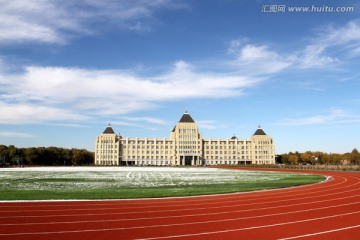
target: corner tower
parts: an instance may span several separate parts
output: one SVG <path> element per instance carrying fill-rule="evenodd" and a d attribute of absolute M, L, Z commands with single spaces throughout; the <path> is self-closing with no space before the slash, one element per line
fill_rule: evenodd
<path fill-rule="evenodd" d="M 260 126 L 258 126 L 258 128 L 255 132 L 251 138 L 252 142 L 253 142 L 252 146 L 252 151 L 254 155 L 252 163 L 255 164 L 275 164 L 275 150 L 273 140 L 271 137 L 266 134 Z"/>
<path fill-rule="evenodd" d="M 110 124 L 109 124 L 102 134 L 100 135 L 96 138 L 95 149 L 95 165 L 120 165 L 119 158 L 120 143 L 119 140 L 121 137 L 120 135 L 116 135 Z"/>

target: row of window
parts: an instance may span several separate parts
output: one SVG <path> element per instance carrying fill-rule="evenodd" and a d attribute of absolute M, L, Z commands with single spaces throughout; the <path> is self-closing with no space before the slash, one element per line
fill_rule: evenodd
<path fill-rule="evenodd" d="M 103 150 L 101 151 L 97 150 L 96 153 L 107 154 L 113 154 L 113 153 L 117 154 L 117 150 Z"/>
<path fill-rule="evenodd" d="M 236 151 L 223 151 L 225 152 L 221 151 L 208 151 L 204 152 L 208 155 L 211 154 L 222 154 L 224 153 L 225 155 L 230 154 L 236 154 Z M 241 151 L 241 153 L 240 152 L 239 150 L 237 153 L 237 154 L 241 154 L 245 154 L 245 151 Z M 249 151 L 246 151 L 246 154 L 249 154 Z M 252 151 L 250 151 L 250 154 L 252 154 Z"/>
<path fill-rule="evenodd" d="M 223 150 L 230 149 L 228 150 L 235 149 L 249 149 L 252 147 L 248 146 L 236 146 L 238 147 L 234 146 L 205 146 L 205 149 L 225 149 Z"/>
<path fill-rule="evenodd" d="M 168 157 L 163 156 L 157 157 L 159 156 L 150 156 L 152 157 L 147 156 L 143 156 L 139 157 L 135 156 L 125 156 L 121 159 L 124 161 L 135 160 L 142 160 L 147 159 L 158 160 L 173 159 L 173 157 L 172 156 Z"/>
<path fill-rule="evenodd" d="M 255 151 L 255 154 L 268 154 L 271 152 L 269 151 Z"/>
<path fill-rule="evenodd" d="M 115 140 L 111 139 L 112 140 L 101 140 L 100 142 L 104 144 L 108 144 L 111 143 L 109 144 L 115 143 Z"/>
<path fill-rule="evenodd" d="M 172 162 L 170 161 L 153 161 L 147 160 L 149 161 L 140 161 L 136 162 L 136 165 L 141 166 L 157 166 L 168 165 L 172 165 Z"/>
<path fill-rule="evenodd" d="M 179 149 L 201 149 L 201 146 L 200 146 L 189 145 L 191 146 L 187 145 L 183 146 L 185 145 L 181 145 L 180 144 Z"/>
<path fill-rule="evenodd" d="M 273 156 L 269 157 L 270 156 L 255 156 L 255 159 L 273 159 Z"/>
<path fill-rule="evenodd" d="M 222 160 L 224 161 L 216 160 L 207 160 L 206 163 L 208 165 L 221 165 L 225 164 L 225 165 L 229 164 L 230 165 L 245 164 L 249 164 L 252 162 L 247 160 L 242 161 L 230 160 Z"/>
<path fill-rule="evenodd" d="M 150 145 L 123 145 L 122 148 L 125 149 L 127 148 L 132 149 L 173 149 L 173 146 L 157 146 L 155 147 L 154 145 L 148 146 Z"/>
<path fill-rule="evenodd" d="M 97 155 L 96 158 L 97 160 L 106 159 L 117 159 L 117 156 L 111 155 Z"/>
<path fill-rule="evenodd" d="M 272 146 L 270 145 L 266 145 L 268 146 L 255 146 L 255 149 L 272 149 Z"/>
<path fill-rule="evenodd" d="M 109 149 L 115 148 L 119 148 L 115 145 L 97 145 L 97 148 L 101 147 L 100 148 L 100 149 L 105 148 L 103 149 L 111 148 Z"/>
<path fill-rule="evenodd" d="M 147 141 L 139 140 L 137 142 L 134 140 L 129 140 L 127 143 L 126 140 L 122 140 L 121 143 L 122 144 L 128 144 L 132 145 L 136 144 L 155 145 L 162 145 L 166 144 L 164 145 L 172 144 L 172 141 L 156 141 L 156 142 L 152 140 Z"/>
<path fill-rule="evenodd" d="M 205 156 L 205 159 L 209 159 L 213 160 L 218 159 L 222 160 L 223 159 L 228 159 L 231 157 L 215 156 Z M 236 160 L 242 160 L 249 159 L 249 157 L 247 156 L 232 156 L 231 160 L 232 159 Z"/>
<path fill-rule="evenodd" d="M 243 145 L 252 144 L 252 141 L 240 141 L 236 140 L 220 141 L 204 140 L 204 144 L 207 145 Z"/>
<path fill-rule="evenodd" d="M 96 161 L 96 165 L 117 165 L 119 164 L 115 161 L 108 161 L 104 160 L 106 161 Z"/>
<path fill-rule="evenodd" d="M 166 152 L 162 151 L 146 151 L 146 154 L 164 154 L 164 153 L 166 154 L 173 153 L 173 151 L 164 151 Z M 141 154 L 145 154 L 145 151 L 137 151 L 133 150 L 131 151 L 127 150 L 129 151 L 123 151 L 123 154 L 131 155 L 129 154 L 133 153 L 131 154 L 136 154 L 140 155 Z"/>
<path fill-rule="evenodd" d="M 189 144 L 196 145 L 196 144 L 200 145 L 200 142 L 194 141 L 183 141 L 181 140 L 177 143 L 180 144 Z"/>
<path fill-rule="evenodd" d="M 150 165 L 155 166 L 168 165 L 172 165 L 172 161 L 160 161 L 149 160 L 145 161 L 139 161 L 135 164 L 139 166 L 148 166 Z M 246 161 L 242 162 L 236 161 L 222 161 L 216 160 L 218 161 L 211 160 L 213 161 L 206 161 L 206 164 L 209 165 L 219 165 L 226 164 L 232 165 L 241 164 L 248 164 L 252 162 L 250 161 Z M 96 161 L 96 165 L 118 165 L 118 162 L 114 161 L 108 161 L 104 160 L 106 161 Z M 255 161 L 255 164 L 269 164 L 272 162 L 268 161 Z"/>
<path fill-rule="evenodd" d="M 197 133 L 196 129 L 192 129 L 194 128 L 190 129 L 179 129 L 179 133 L 181 134 L 185 134 L 192 133 L 192 134 Z"/>

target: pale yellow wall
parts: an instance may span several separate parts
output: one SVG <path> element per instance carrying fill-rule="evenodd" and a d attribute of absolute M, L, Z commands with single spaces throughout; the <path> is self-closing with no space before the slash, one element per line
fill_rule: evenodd
<path fill-rule="evenodd" d="M 173 164 L 175 157 L 174 144 L 171 140 L 163 138 L 125 138 L 121 140 L 121 150 L 120 152 L 122 161 L 135 162 L 130 164 L 141 165 L 175 165 Z"/>
<path fill-rule="evenodd" d="M 117 138 L 116 134 L 101 134 L 96 138 L 95 151 L 95 165 L 119 165 L 119 142 Z"/>
<path fill-rule="evenodd" d="M 275 149 L 274 144 L 272 138 L 267 135 L 255 135 L 251 138 L 253 142 L 253 151 L 254 155 L 253 158 L 253 163 L 256 164 L 274 164 L 275 162 Z"/>
<path fill-rule="evenodd" d="M 228 164 L 248 164 L 252 159 L 253 154 L 252 150 L 252 146 L 253 142 L 249 140 L 245 139 L 208 139 L 204 141 L 204 158 L 206 161 L 207 165 Z"/>
<path fill-rule="evenodd" d="M 124 165 L 128 164 L 133 165 L 185 165 L 180 161 L 186 157 L 192 157 L 191 165 L 202 165 L 203 162 L 208 165 L 227 164 L 275 164 L 275 145 L 272 138 L 267 135 L 254 135 L 249 139 L 205 139 L 203 140 L 196 123 L 183 122 L 179 122 L 171 133 L 169 139 L 161 138 L 122 138 L 118 135 L 114 134 L 101 134 L 96 138 L 95 151 L 95 165 Z"/>

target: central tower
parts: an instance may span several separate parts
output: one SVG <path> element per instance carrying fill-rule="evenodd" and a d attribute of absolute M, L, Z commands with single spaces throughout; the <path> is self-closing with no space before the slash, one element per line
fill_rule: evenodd
<path fill-rule="evenodd" d="M 175 147 L 176 165 L 189 166 L 202 166 L 202 137 L 198 130 L 198 126 L 187 111 L 181 116 L 181 118 L 171 133 L 170 138 L 175 142 Z"/>

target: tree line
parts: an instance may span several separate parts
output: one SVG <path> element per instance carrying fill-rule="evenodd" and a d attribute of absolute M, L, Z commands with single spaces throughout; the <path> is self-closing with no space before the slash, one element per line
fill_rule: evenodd
<path fill-rule="evenodd" d="M 277 156 L 277 163 L 288 164 L 292 165 L 305 164 L 309 164 L 313 165 L 318 164 L 346 165 L 360 165 L 360 155 L 359 151 L 355 148 L 350 152 L 342 154 L 334 153 L 327 153 L 316 151 L 317 152 L 307 151 L 302 153 L 296 152 L 291 152 Z"/>
<path fill-rule="evenodd" d="M 70 149 L 55 147 L 40 147 L 22 148 L 18 148 L 13 145 L 6 146 L 4 145 L 0 145 L 0 166 L 23 165 L 45 165 L 49 166 L 64 165 L 92 165 L 94 162 L 94 153 L 90 152 L 85 149 Z"/>

